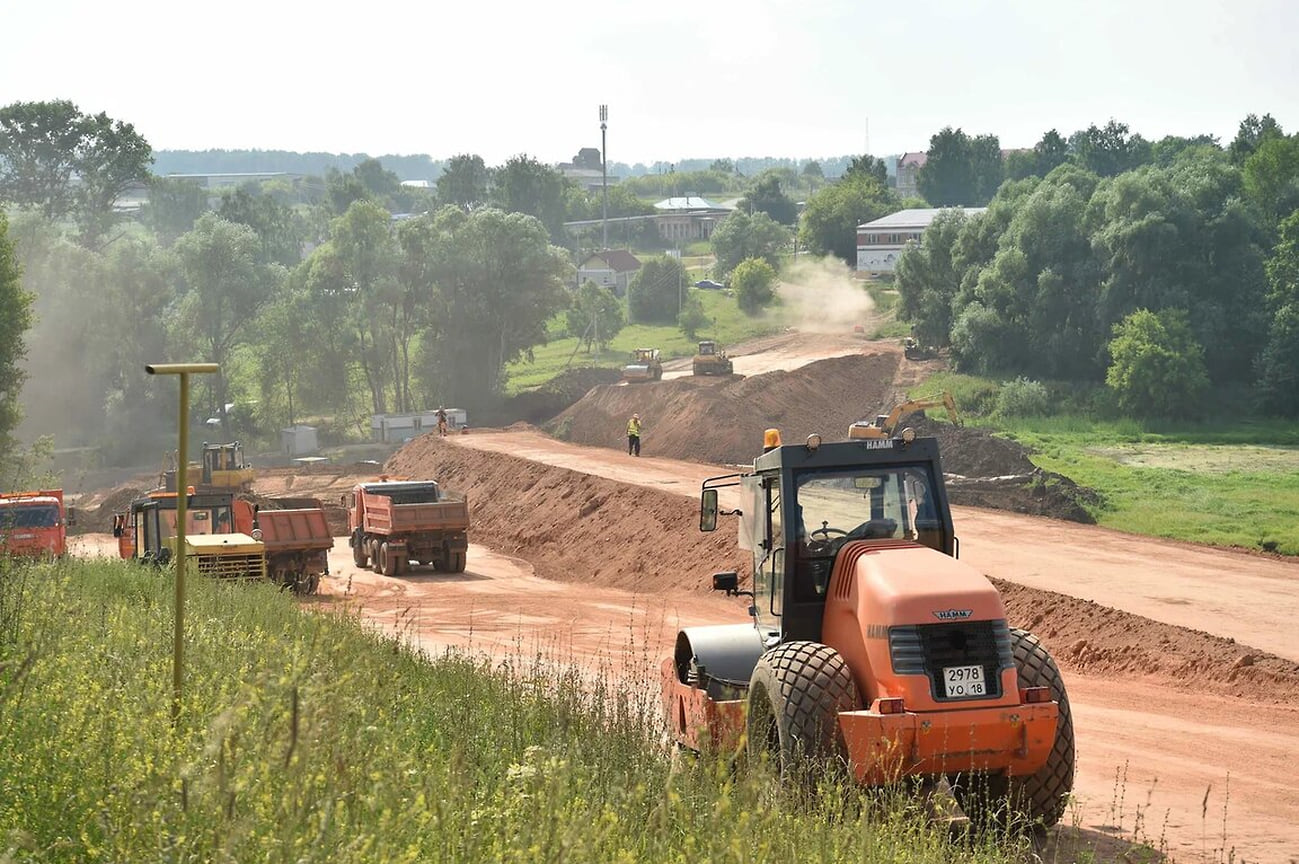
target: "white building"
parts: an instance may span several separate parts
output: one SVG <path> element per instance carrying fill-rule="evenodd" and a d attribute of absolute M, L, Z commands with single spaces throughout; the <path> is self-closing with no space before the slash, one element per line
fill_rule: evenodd
<path fill-rule="evenodd" d="M 881 274 L 894 272 L 898 258 L 908 242 L 920 243 L 924 232 L 938 215 L 946 209 L 961 209 L 968 216 L 984 212 L 987 208 L 929 208 L 902 210 L 876 220 L 857 226 L 857 270 L 864 273 Z"/>
<path fill-rule="evenodd" d="M 281 429 L 281 449 L 288 457 L 293 458 L 315 453 L 319 449 L 316 428 L 312 426 L 299 424 Z"/>
<path fill-rule="evenodd" d="M 377 442 L 400 443 L 428 432 L 435 432 L 437 428 L 437 409 L 404 414 L 374 414 L 371 419 L 372 440 Z M 445 408 L 449 429 L 456 430 L 467 426 L 467 413 L 464 409 Z"/>

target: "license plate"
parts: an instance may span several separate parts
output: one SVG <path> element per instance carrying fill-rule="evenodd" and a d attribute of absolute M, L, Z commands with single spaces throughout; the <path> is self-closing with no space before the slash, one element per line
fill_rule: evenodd
<path fill-rule="evenodd" d="M 982 696 L 987 694 L 983 667 L 978 665 L 966 666 L 944 667 L 943 673 L 947 698 Z"/>

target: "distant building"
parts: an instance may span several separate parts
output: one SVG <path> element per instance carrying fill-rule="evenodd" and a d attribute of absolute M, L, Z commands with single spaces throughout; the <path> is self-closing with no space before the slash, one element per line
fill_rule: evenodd
<path fill-rule="evenodd" d="M 603 190 L 607 178 L 607 185 L 612 186 L 617 184 L 619 177 L 611 175 L 606 178 L 602 169 L 602 160 L 599 148 L 582 148 L 570 163 L 561 163 L 555 167 L 565 178 L 574 182 L 581 186 L 588 192 Z"/>
<path fill-rule="evenodd" d="M 579 286 L 587 281 L 612 289 L 617 296 L 624 296 L 631 280 L 642 265 L 638 258 L 627 250 L 607 250 L 589 256 L 578 266 L 577 279 Z"/>
<path fill-rule="evenodd" d="M 962 209 L 967 216 L 984 212 L 986 208 L 932 208 L 903 210 L 858 226 L 857 231 L 857 271 L 865 273 L 878 274 L 894 272 L 898 257 L 907 243 L 920 243 L 924 232 L 936 217 L 946 209 Z"/>
<path fill-rule="evenodd" d="M 435 409 L 405 414 L 376 414 L 371 416 L 371 435 L 374 442 L 401 443 L 424 433 L 437 431 L 437 411 Z M 467 426 L 467 413 L 464 409 L 446 408 L 445 412 L 447 416 L 449 429 L 455 430 Z"/>
<path fill-rule="evenodd" d="M 709 239 L 716 227 L 734 209 L 696 196 L 683 196 L 664 199 L 654 205 L 657 216 L 655 222 L 660 235 L 664 240 L 672 243 Z"/>
<path fill-rule="evenodd" d="M 896 191 L 900 198 L 919 197 L 918 184 L 918 173 L 927 161 L 927 154 L 923 152 L 917 153 L 905 153 L 898 159 L 897 168 Z"/>
<path fill-rule="evenodd" d="M 237 187 L 249 182 L 257 182 L 273 179 L 281 179 L 294 180 L 301 179 L 304 175 L 288 172 L 250 172 L 244 173 L 184 174 L 169 174 L 165 176 L 169 179 L 188 180 L 196 182 L 201 188 L 210 189 Z"/>
<path fill-rule="evenodd" d="M 315 453 L 319 449 L 316 428 L 312 426 L 299 424 L 282 429 L 280 434 L 282 451 L 290 458 L 300 457 Z"/>

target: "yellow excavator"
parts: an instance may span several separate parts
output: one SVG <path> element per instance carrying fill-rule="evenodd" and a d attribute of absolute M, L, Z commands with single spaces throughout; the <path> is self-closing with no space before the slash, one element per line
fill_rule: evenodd
<path fill-rule="evenodd" d="M 894 431 L 902 419 L 917 411 L 929 408 L 942 407 L 946 409 L 949 418 L 955 426 L 964 426 L 951 393 L 945 391 L 935 395 L 906 401 L 894 407 L 888 415 L 877 415 L 874 421 L 858 421 L 849 426 L 849 439 L 889 439 L 894 437 Z"/>

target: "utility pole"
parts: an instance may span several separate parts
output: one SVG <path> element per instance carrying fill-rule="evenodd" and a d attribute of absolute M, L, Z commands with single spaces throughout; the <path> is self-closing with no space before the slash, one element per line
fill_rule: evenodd
<path fill-rule="evenodd" d="M 599 114 L 601 134 L 602 178 L 602 250 L 608 251 L 608 234 L 607 161 L 606 140 L 607 118 L 607 105 L 602 103 L 599 107 Z"/>

